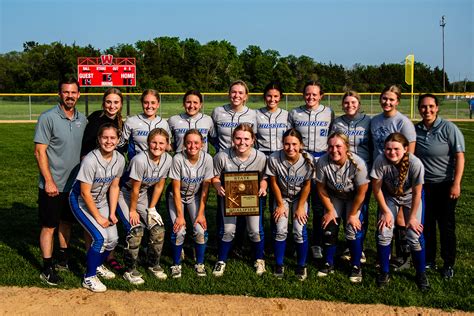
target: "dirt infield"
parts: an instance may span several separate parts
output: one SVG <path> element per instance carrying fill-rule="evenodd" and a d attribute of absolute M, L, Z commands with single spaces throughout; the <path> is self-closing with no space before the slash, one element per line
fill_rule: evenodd
<path fill-rule="evenodd" d="M 286 314 L 305 315 L 331 315 L 347 313 L 352 314 L 377 315 L 444 315 L 448 314 L 463 315 L 468 315 L 468 313 L 456 311 L 447 312 L 440 310 L 416 307 L 395 307 L 378 304 L 374 305 L 360 305 L 311 300 L 301 300 L 278 298 L 268 299 L 240 296 L 206 295 L 198 295 L 141 291 L 126 292 L 122 291 L 108 291 L 104 293 L 93 293 L 84 289 L 73 289 L 69 290 L 55 289 L 8 287 L 0 287 L 0 313 L 5 315 L 16 314 L 29 314 L 52 315 L 59 314 L 108 315 L 152 314 L 175 315 L 235 315 L 239 314 L 252 315 L 282 315 Z"/>

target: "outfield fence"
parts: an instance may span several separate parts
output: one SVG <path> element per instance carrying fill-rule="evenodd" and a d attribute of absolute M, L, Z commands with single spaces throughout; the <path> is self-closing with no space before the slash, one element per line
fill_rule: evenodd
<path fill-rule="evenodd" d="M 47 93 L 42 94 L 29 93 L 25 94 L 15 93 L 0 93 L 0 120 L 25 120 L 36 121 L 39 115 L 57 102 L 58 98 L 57 94 Z M 469 109 L 468 100 L 474 96 L 474 92 L 466 93 L 432 93 L 440 99 L 440 115 L 447 119 L 469 119 Z M 182 101 L 183 93 L 161 93 L 160 116 L 166 118 L 183 112 Z M 83 113 L 89 114 L 101 108 L 102 93 L 81 93 L 81 97 L 76 107 Z M 420 94 L 403 93 L 399 107 L 399 111 L 414 120 L 419 119 L 416 103 Z M 203 113 L 211 114 L 213 108 L 228 103 L 227 93 L 203 93 Z M 379 102 L 380 93 L 360 93 L 362 101 L 362 111 L 370 115 L 381 113 Z M 124 116 L 141 112 L 140 93 L 124 93 L 124 105 L 123 112 Z M 337 116 L 342 114 L 341 103 L 342 93 L 326 93 L 321 103 L 331 107 L 335 112 Z M 280 107 L 290 110 L 304 103 L 301 93 L 286 93 L 280 103 Z M 264 106 L 262 93 L 250 93 L 247 104 L 250 108 L 257 109 Z"/>

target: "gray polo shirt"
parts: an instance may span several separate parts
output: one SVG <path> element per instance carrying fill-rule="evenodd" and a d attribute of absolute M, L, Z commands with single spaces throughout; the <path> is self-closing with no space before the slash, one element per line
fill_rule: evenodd
<path fill-rule="evenodd" d="M 417 133 L 415 154 L 422 161 L 425 168 L 425 183 L 437 183 L 446 181 L 450 181 L 454 180 L 455 160 L 456 153 L 465 151 L 465 143 L 463 135 L 457 126 L 453 123 L 438 117 L 435 121 L 432 127 L 428 130 L 422 122 L 416 123 L 416 135 Z"/>
<path fill-rule="evenodd" d="M 48 145 L 46 152 L 51 173 L 59 192 L 68 192 L 71 188 L 79 168 L 81 144 L 83 135 L 87 122 L 86 117 L 81 113 L 75 110 L 73 118 L 71 120 L 67 118 L 64 112 L 58 103 L 58 105 L 42 113 L 39 118 L 35 130 L 34 143 Z M 45 181 L 40 172 L 39 179 L 39 188 L 44 189 Z"/>

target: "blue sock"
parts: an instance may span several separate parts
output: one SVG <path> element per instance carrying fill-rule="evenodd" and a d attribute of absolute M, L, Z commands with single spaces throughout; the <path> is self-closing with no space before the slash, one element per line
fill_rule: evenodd
<path fill-rule="evenodd" d="M 331 266 L 334 266 L 334 258 L 336 251 L 336 245 L 329 245 L 331 246 L 326 246 L 324 247 L 325 255 L 325 259 L 327 263 Z"/>
<path fill-rule="evenodd" d="M 426 268 L 425 255 L 425 250 L 423 247 L 422 250 L 418 251 L 413 251 L 411 252 L 415 269 L 417 273 L 421 273 L 425 272 Z"/>
<path fill-rule="evenodd" d="M 254 250 L 255 258 L 256 259 L 263 259 L 264 257 L 264 240 L 262 239 L 258 242 L 252 242 Z"/>
<path fill-rule="evenodd" d="M 347 241 L 349 246 L 351 257 L 351 265 L 359 267 L 362 254 L 362 238 L 357 238 L 354 240 L 349 240 Z"/>
<path fill-rule="evenodd" d="M 389 259 L 391 251 L 391 246 L 389 245 L 385 246 L 379 245 L 377 245 L 378 256 L 381 269 L 382 272 L 385 273 L 389 273 Z"/>
<path fill-rule="evenodd" d="M 280 241 L 276 241 L 275 239 L 274 244 L 274 251 L 275 255 L 276 265 L 283 265 L 285 252 L 286 246 L 286 240 Z"/>
<path fill-rule="evenodd" d="M 205 254 L 206 244 L 201 244 L 195 243 L 196 263 L 200 264 L 204 263 L 204 258 Z"/>
<path fill-rule="evenodd" d="M 173 262 L 174 265 L 179 265 L 181 262 L 181 253 L 183 248 L 183 244 L 179 245 L 172 244 L 172 248 Z"/>
<path fill-rule="evenodd" d="M 308 251 L 308 242 L 307 240 L 302 243 L 295 243 L 297 255 L 297 265 L 300 266 L 305 266 L 306 264 L 307 255 Z"/>
<path fill-rule="evenodd" d="M 232 242 L 227 242 L 222 240 L 221 239 L 219 243 L 218 256 L 218 261 L 227 261 L 228 255 L 229 252 L 232 245 Z"/>
<path fill-rule="evenodd" d="M 96 269 L 97 271 L 97 267 L 101 265 L 103 261 L 103 253 L 100 253 L 96 251 L 91 247 L 88 251 L 86 257 L 87 266 L 86 271 L 85 277 L 88 277 L 93 276 L 97 274 Z"/>

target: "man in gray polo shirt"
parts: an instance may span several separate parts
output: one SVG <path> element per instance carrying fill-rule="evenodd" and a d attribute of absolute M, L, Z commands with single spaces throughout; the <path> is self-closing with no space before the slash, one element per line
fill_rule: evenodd
<path fill-rule="evenodd" d="M 35 149 L 35 155 L 40 173 L 39 178 L 39 218 L 41 226 L 40 244 L 43 260 L 43 267 L 40 278 L 49 285 L 56 285 L 62 281 L 56 272 L 52 260 L 54 242 L 53 238 L 55 229 L 58 228 L 59 243 L 60 247 L 58 268 L 67 269 L 67 251 L 71 229 L 71 225 L 74 220 L 68 201 L 68 195 L 80 164 L 80 151 L 83 134 L 87 121 L 86 117 L 75 109 L 76 104 L 80 96 L 78 80 L 71 77 L 58 82 L 60 104 L 41 114 L 37 123 L 34 137 Z"/>

